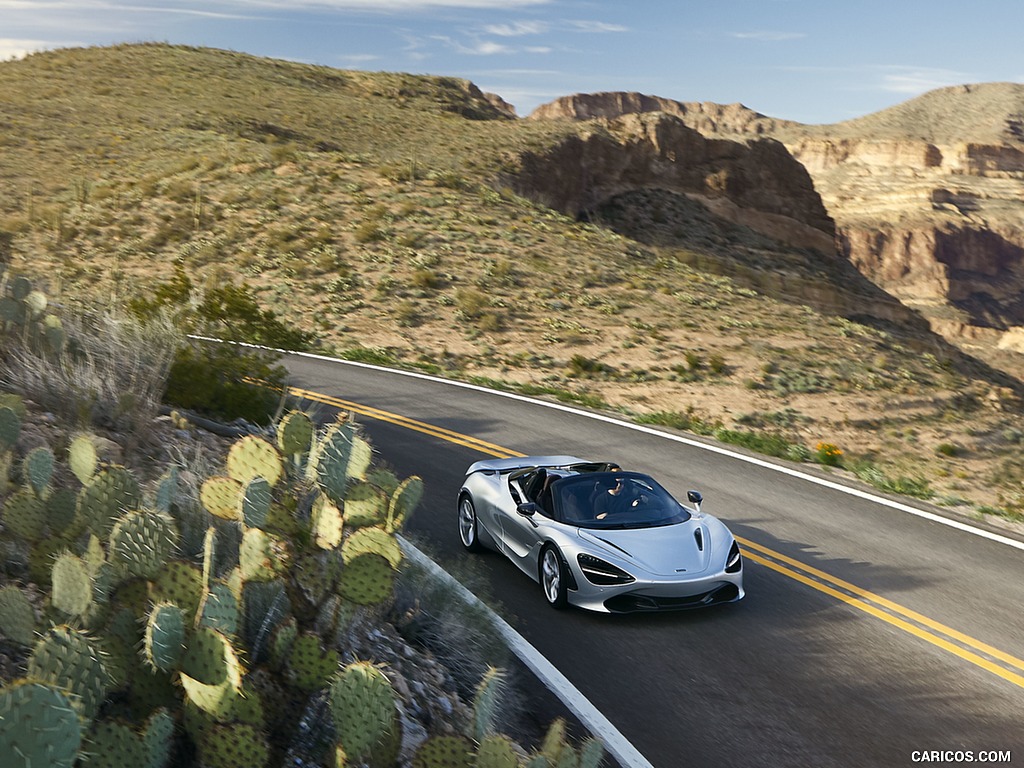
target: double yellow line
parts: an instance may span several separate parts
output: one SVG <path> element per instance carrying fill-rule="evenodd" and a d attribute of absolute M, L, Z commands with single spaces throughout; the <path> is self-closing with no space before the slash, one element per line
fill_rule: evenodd
<path fill-rule="evenodd" d="M 823 593 L 959 657 L 1019 687 L 1024 688 L 1024 661 L 890 600 L 748 539 L 735 537 L 744 548 L 747 559 Z M 408 429 L 499 458 L 520 457 L 526 455 L 480 439 L 383 410 L 312 391 L 293 387 L 288 391 L 296 397 L 325 404 Z"/>

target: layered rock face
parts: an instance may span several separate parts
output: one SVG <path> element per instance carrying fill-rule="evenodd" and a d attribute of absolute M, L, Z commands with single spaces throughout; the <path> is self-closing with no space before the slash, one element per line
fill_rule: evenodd
<path fill-rule="evenodd" d="M 707 138 L 776 137 L 808 171 L 836 227 L 839 252 L 872 281 L 927 317 L 935 330 L 973 350 L 1018 347 L 1024 321 L 1024 84 L 993 83 L 940 89 L 884 111 L 835 125 L 809 126 L 770 118 L 741 106 L 680 102 L 637 94 L 589 94 L 566 97 L 539 108 L 529 117 L 583 119 L 657 111 L 672 114 Z"/>
<path fill-rule="evenodd" d="M 706 105 L 686 113 L 720 121 L 723 115 L 737 116 L 752 130 L 750 137 L 711 138 L 684 124 L 680 115 L 659 111 L 613 115 L 623 107 L 667 106 L 663 100 L 615 96 L 608 101 L 574 97 L 533 115 L 531 119 L 586 119 L 580 130 L 542 153 L 527 152 L 517 157 L 503 182 L 520 194 L 576 217 L 597 219 L 638 241 L 677 248 L 677 258 L 689 259 L 701 268 L 729 275 L 770 295 L 850 317 L 872 317 L 924 330 L 919 318 L 837 256 L 834 225 L 804 168 L 778 140 L 760 137 L 756 114 L 737 106 L 719 112 Z"/>

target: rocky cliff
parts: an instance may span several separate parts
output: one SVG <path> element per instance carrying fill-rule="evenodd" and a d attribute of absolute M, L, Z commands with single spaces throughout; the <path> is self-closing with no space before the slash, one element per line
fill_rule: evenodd
<path fill-rule="evenodd" d="M 770 118 L 740 105 L 680 102 L 637 94 L 610 93 L 569 96 L 538 108 L 530 119 L 583 119 L 649 112 L 670 113 L 708 139 L 776 137 L 808 171 L 836 227 L 839 252 L 872 281 L 927 317 L 935 330 L 973 350 L 1016 349 L 1024 321 L 1024 125 L 1024 84 L 993 83 L 939 89 L 879 113 L 834 125 L 811 126 Z"/>
<path fill-rule="evenodd" d="M 608 99 L 576 97 L 561 100 L 529 118 L 586 120 L 580 131 L 541 153 L 528 152 L 517 156 L 503 181 L 515 191 L 575 217 L 595 219 L 640 242 L 672 248 L 677 257 L 705 269 L 729 275 L 769 295 L 851 317 L 871 317 L 921 328 L 920 319 L 837 256 L 835 228 L 806 170 L 778 140 L 759 136 L 759 116 L 737 105 L 719 110 L 705 104 L 693 109 L 615 114 L 622 109 L 669 106 L 664 100 L 626 94 L 608 94 Z M 712 138 L 685 124 L 682 113 L 721 127 L 740 119 L 752 135 Z"/>

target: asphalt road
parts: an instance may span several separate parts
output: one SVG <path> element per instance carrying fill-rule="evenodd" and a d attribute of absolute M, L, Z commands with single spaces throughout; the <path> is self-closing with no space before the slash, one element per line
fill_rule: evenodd
<path fill-rule="evenodd" d="M 723 519 L 746 546 L 745 599 L 739 603 L 698 611 L 653 615 L 610 616 L 547 608 L 537 586 L 496 553 L 476 556 L 509 621 L 580 689 L 657 768 L 689 766 L 897 766 L 918 764 L 920 752 L 949 751 L 952 759 L 1024 758 L 1024 551 L 730 457 L 578 415 L 451 385 L 348 365 L 293 357 L 286 360 L 297 386 L 421 421 L 523 453 L 568 454 L 615 461 L 652 474 L 681 499 L 689 487 L 703 491 L 705 510 Z M 456 529 L 455 498 L 468 464 L 486 456 L 480 450 L 381 419 L 359 416 L 379 453 L 400 475 L 419 474 L 426 482 L 425 499 L 407 529 L 447 558 L 475 557 L 462 553 Z"/>

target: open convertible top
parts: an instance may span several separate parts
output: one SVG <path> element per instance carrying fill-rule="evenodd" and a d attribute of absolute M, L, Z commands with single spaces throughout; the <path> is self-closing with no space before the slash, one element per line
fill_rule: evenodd
<path fill-rule="evenodd" d="M 567 467 L 574 464 L 587 463 L 578 457 L 563 455 L 547 455 L 545 456 L 535 456 L 515 457 L 503 459 L 491 459 L 475 462 L 467 469 L 467 476 L 477 472 L 505 472 L 519 469 L 537 467 Z"/>

